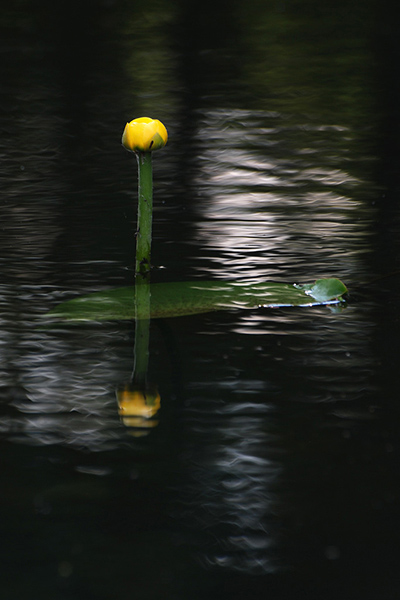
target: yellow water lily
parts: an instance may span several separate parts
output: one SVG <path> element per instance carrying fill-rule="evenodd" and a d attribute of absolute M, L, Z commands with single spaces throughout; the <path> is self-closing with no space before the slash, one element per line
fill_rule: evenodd
<path fill-rule="evenodd" d="M 128 150 L 134 152 L 150 152 L 164 147 L 167 143 L 168 135 L 166 128 L 159 120 L 146 117 L 142 117 L 133 120 L 126 124 L 122 138 L 122 145 Z"/>

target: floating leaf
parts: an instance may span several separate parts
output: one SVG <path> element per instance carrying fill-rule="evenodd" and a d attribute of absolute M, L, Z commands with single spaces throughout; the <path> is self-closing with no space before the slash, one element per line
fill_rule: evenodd
<path fill-rule="evenodd" d="M 151 318 L 176 317 L 226 309 L 248 309 L 262 307 L 314 306 L 324 304 L 334 304 L 342 301 L 342 296 L 347 290 L 343 283 L 337 279 L 321 279 L 310 285 L 297 285 L 274 283 L 249 284 L 237 282 L 184 282 L 152 284 L 150 288 L 151 292 Z M 79 321 L 122 320 L 135 319 L 135 287 L 123 287 L 99 292 L 76 298 L 58 305 L 45 316 L 58 320 Z M 139 312 L 138 318 L 142 318 Z"/>

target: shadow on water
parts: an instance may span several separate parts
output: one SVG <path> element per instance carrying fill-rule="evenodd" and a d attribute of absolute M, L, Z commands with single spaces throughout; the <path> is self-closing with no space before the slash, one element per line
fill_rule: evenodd
<path fill-rule="evenodd" d="M 373 2 L 332 5 L 248 2 L 244 9 L 234 1 L 228 12 L 229 32 L 219 26 L 225 22 L 226 3 L 214 4 L 212 25 L 199 4 L 152 2 L 145 6 L 126 2 L 62 3 L 62 11 L 47 3 L 48 11 L 22 0 L 1 17 L 4 85 L 1 152 L 3 156 L 0 253 L 0 400 L 2 548 L 0 552 L 0 586 L 8 600 L 30 597 L 91 600 L 114 597 L 143 599 L 230 598 L 310 599 L 397 598 L 399 517 L 398 439 L 398 278 L 377 279 L 398 268 L 398 182 L 396 174 L 398 106 L 387 92 L 392 86 L 389 56 L 398 55 L 398 42 L 384 20 L 376 21 Z M 40 317 L 58 303 L 86 293 L 133 284 L 136 166 L 119 147 L 123 125 L 134 116 L 148 113 L 167 122 L 170 144 L 155 160 L 154 281 L 216 280 L 306 282 L 320 277 L 339 276 L 350 289 L 348 308 L 337 314 L 326 308 L 227 311 L 151 322 L 149 380 L 157 385 L 162 403 L 156 425 L 150 429 L 128 427 L 119 413 L 116 391 L 132 380 L 135 323 L 116 321 L 40 328 Z"/>

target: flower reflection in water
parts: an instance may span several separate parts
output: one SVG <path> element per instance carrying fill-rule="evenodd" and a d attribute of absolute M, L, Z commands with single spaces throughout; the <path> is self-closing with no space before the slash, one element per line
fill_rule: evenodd
<path fill-rule="evenodd" d="M 148 387 L 145 389 L 127 385 L 121 390 L 117 390 L 117 398 L 120 417 L 125 426 L 131 428 L 134 435 L 145 435 L 149 429 L 153 428 L 158 425 L 159 421 L 155 418 L 160 408 L 160 396 L 156 388 Z"/>

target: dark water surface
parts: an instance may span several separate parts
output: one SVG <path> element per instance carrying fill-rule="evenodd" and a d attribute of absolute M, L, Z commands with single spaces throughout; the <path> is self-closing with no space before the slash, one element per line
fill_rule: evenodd
<path fill-rule="evenodd" d="M 161 600 L 267 598 L 273 600 L 396 599 L 400 597 L 399 362 L 399 150 L 400 130 L 399 45 L 395 10 L 389 2 L 279 2 L 115 1 L 52 3 L 19 0 L 1 12 L 1 105 L 0 368 L 1 509 L 0 590 L 3 599 Z M 340 277 L 350 289 L 348 306 L 338 313 L 326 308 L 229 311 L 152 322 L 149 378 L 158 388 L 162 402 L 157 426 L 148 430 L 127 427 L 119 415 L 115 392 L 131 380 L 135 323 L 119 321 L 43 328 L 40 317 L 60 302 L 89 292 L 132 284 L 136 225 L 136 167 L 134 159 L 119 146 L 125 121 L 144 114 L 163 120 L 170 132 L 169 144 L 154 156 L 155 196 L 153 259 L 155 282 L 198 280 L 309 282 L 320 277 Z"/>

